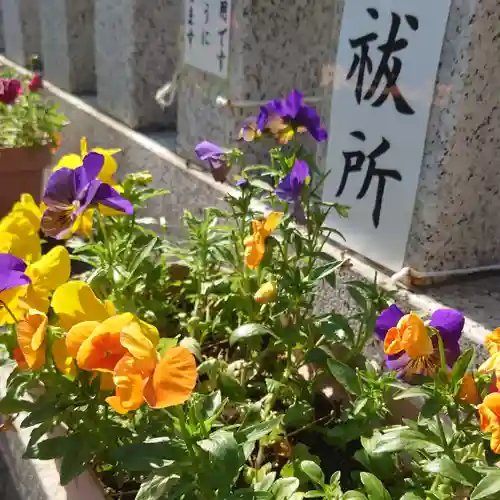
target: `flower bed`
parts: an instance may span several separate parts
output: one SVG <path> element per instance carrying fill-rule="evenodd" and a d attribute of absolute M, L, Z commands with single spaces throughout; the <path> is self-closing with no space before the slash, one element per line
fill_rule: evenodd
<path fill-rule="evenodd" d="M 315 306 L 319 284 L 334 286 L 343 262 L 332 259 L 324 250 L 326 239 L 334 230 L 326 225 L 328 215 L 348 216 L 347 207 L 322 203 L 318 193 L 324 178 L 296 136 L 307 132 L 318 142 L 327 138 L 314 109 L 305 105 L 296 90 L 285 99 L 269 103 L 255 119 L 246 121 L 241 137 L 244 142 L 271 136 L 278 145 L 269 152 L 269 165 L 246 166 L 244 153 L 203 142 L 195 150 L 219 182 L 224 182 L 234 166 L 240 167 L 239 194 L 226 196 L 227 210 L 207 209 L 200 219 L 186 212 L 184 220 L 189 236 L 185 242 L 174 245 L 147 230 L 138 213 L 151 197 L 166 195 L 150 187 L 151 177 L 145 172 L 129 175 L 119 185 L 115 179 L 117 150 L 89 149 L 84 141 L 80 154 L 62 158 L 47 184 L 41 207 L 25 194 L 0 224 L 0 322 L 9 328 L 1 340 L 17 366 L 7 382 L 7 394 L 0 402 L 1 415 L 27 414 L 20 426 L 32 429 L 25 458 L 60 461 L 60 481 L 64 486 L 93 466 L 111 498 L 170 499 L 399 499 L 495 498 L 500 482 L 494 453 L 500 452 L 500 397 L 491 375 L 499 368 L 500 334 L 493 332 L 486 343 L 492 357 L 472 374 L 473 349 L 460 353 L 459 340 L 465 319 L 457 310 L 437 310 L 427 321 L 413 312 L 403 313 L 376 284 L 354 281 L 347 286 L 358 307 L 348 315 L 318 312 Z M 385 368 L 364 357 L 364 347 L 376 335 L 386 356 Z M 61 242 L 42 255 L 39 231 Z M 90 267 L 82 276 L 71 276 L 71 259 Z M 64 436 L 45 437 L 61 424 L 68 430 Z M 415 397 L 423 401 L 419 409 L 404 404 Z"/>

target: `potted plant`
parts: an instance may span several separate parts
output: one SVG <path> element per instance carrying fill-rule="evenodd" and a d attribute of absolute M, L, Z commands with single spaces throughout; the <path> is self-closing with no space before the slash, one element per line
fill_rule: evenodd
<path fill-rule="evenodd" d="M 10 71 L 2 71 L 0 75 L 0 117 L 1 121 L 0 136 L 0 216 L 4 216 L 22 193 L 30 193 L 35 199 L 39 200 L 43 183 L 43 171 L 50 163 L 52 151 L 58 146 L 60 131 L 67 121 L 64 115 L 57 112 L 56 106 L 43 98 L 39 92 L 43 87 L 43 81 L 40 74 L 36 73 L 30 78 L 20 79 Z"/>

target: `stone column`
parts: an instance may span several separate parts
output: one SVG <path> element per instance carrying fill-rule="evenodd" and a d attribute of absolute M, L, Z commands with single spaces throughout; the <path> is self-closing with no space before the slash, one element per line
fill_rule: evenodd
<path fill-rule="evenodd" d="M 101 109 L 133 128 L 138 129 L 174 126 L 176 121 L 175 105 L 163 111 L 154 99 L 156 91 L 173 76 L 178 57 L 179 30 L 182 14 L 182 2 L 177 0 L 95 0 L 95 37 L 98 104 Z"/>
<path fill-rule="evenodd" d="M 45 76 L 51 82 L 68 91 L 77 93 L 88 92 L 95 92 L 96 88 L 94 48 L 94 0 L 41 0 L 39 4 L 41 28 L 42 54 Z"/>
<path fill-rule="evenodd" d="M 29 62 L 31 56 L 40 53 L 41 45 L 39 11 L 38 7 L 39 3 L 38 0 L 2 0 L 3 14 L 3 25 L 5 49 L 5 53 L 8 58 L 23 66 Z"/>
<path fill-rule="evenodd" d="M 323 93 L 322 86 L 329 83 L 322 78 L 327 72 L 327 64 L 330 59 L 330 44 L 335 20 L 333 0 L 274 0 L 232 0 L 231 5 L 230 37 L 228 51 L 228 68 L 227 77 L 205 72 L 202 68 L 189 64 L 184 67 L 178 95 L 178 125 L 177 152 L 183 156 L 195 160 L 194 147 L 202 140 L 212 141 L 223 147 L 234 145 L 244 118 L 258 113 L 259 107 L 235 109 L 222 109 L 216 105 L 217 96 L 221 96 L 234 101 L 258 101 L 284 97 L 294 88 L 301 90 L 306 96 L 319 96 Z M 186 36 L 191 28 L 186 19 Z M 197 24 L 196 29 L 199 37 L 202 28 Z"/>
<path fill-rule="evenodd" d="M 0 3 L 0 50 L 3 51 L 5 50 L 4 36 L 3 17 L 3 6 L 1 2 Z"/>
<path fill-rule="evenodd" d="M 462 270 L 500 264 L 500 170 L 498 166 L 500 147 L 497 130 L 500 120 L 500 108 L 498 104 L 500 67 L 496 55 L 500 49 L 497 21 L 492 12 L 498 12 L 499 0 L 441 0 L 433 3 L 433 15 L 425 14 L 425 2 L 417 10 L 411 0 L 404 0 L 389 9 L 385 0 L 361 1 L 366 7 L 377 8 L 378 17 L 372 12 L 366 22 L 389 26 L 392 10 L 401 13 L 400 35 L 408 41 L 407 47 L 391 56 L 403 60 L 398 89 L 416 111 L 413 116 L 394 118 L 395 91 L 389 90 L 389 97 L 374 116 L 373 130 L 390 139 L 390 129 L 398 122 L 403 126 L 397 139 L 391 142 L 391 149 L 397 157 L 388 152 L 377 159 L 377 168 L 397 170 L 404 179 L 387 178 L 379 228 L 375 229 L 371 221 L 378 180 L 374 178 L 366 194 L 358 198 L 368 167 L 368 159 L 357 173 L 351 170 L 342 196 L 336 196 L 340 189 L 343 170 L 342 150 L 338 135 L 355 130 L 353 122 L 347 123 L 337 105 L 331 111 L 331 99 L 325 100 L 324 115 L 333 119 L 330 125 L 330 151 L 321 158 L 324 168 L 331 171 L 324 190 L 324 199 L 351 205 L 351 215 L 345 220 L 332 217 L 329 225 L 338 228 L 346 238 L 345 246 L 394 272 L 406 266 L 425 273 Z M 346 63 L 345 48 L 349 46 L 342 32 L 346 17 L 334 31 L 332 54 L 336 79 L 340 71 L 345 88 L 336 80 L 332 97 L 353 98 L 355 82 L 346 78 L 350 68 Z M 362 142 L 359 136 L 351 140 L 367 155 L 378 143 L 367 133 L 370 123 L 356 123 L 366 136 Z M 436 56 L 437 73 L 428 72 L 425 81 L 421 81 L 416 70 Z M 433 44 L 408 59 L 413 42 Z M 383 29 L 377 33 L 379 39 L 370 50 L 372 56 L 377 53 L 377 45 L 387 39 L 389 31 Z M 375 55 L 373 73 L 367 75 L 364 84 L 369 88 L 381 57 Z M 369 107 L 377 97 L 377 92 L 370 100 L 361 95 L 359 108 Z M 400 190 L 407 177 L 415 176 L 413 188 Z M 364 21 L 359 21 L 358 36 L 369 34 Z M 406 128 L 406 120 L 420 119 L 424 124 Z M 345 14 L 347 7 L 345 0 L 336 0 L 337 8 Z M 414 14 L 418 13 L 419 27 L 403 16 Z M 351 20 L 348 24 L 353 39 L 357 23 Z M 397 258 L 388 257 L 396 245 L 399 249 Z M 428 100 L 426 112 L 422 115 L 421 103 Z M 392 224 L 383 229 L 384 217 L 391 220 Z M 441 27 L 436 28 L 436 17 L 441 17 Z M 430 83 L 432 92 L 427 97 L 427 87 Z M 443 30 L 444 36 L 436 34 L 436 29 Z M 387 197 L 392 197 L 393 201 L 387 205 Z M 418 152 L 412 150 L 418 142 Z"/>
<path fill-rule="evenodd" d="M 414 211 L 406 251 L 405 264 L 419 270 L 430 271 L 463 269 L 500 264 L 500 170 L 499 166 L 500 142 L 498 131 L 500 124 L 500 61 L 497 55 L 500 50 L 498 20 L 499 0 L 453 0 L 437 80 L 435 97 L 430 117 Z"/>

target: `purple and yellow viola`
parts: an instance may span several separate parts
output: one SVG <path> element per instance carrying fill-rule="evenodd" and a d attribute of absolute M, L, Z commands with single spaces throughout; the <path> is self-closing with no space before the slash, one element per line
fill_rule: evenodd
<path fill-rule="evenodd" d="M 120 195 L 116 189 L 97 179 L 103 167 L 105 159 L 103 155 L 92 152 L 85 156 L 81 167 L 75 169 L 61 168 L 52 174 L 47 184 L 43 200 L 46 207 L 41 222 L 41 229 L 47 236 L 62 240 L 72 235 L 79 226 L 86 211 L 91 208 L 107 207 L 130 216 L 133 212 L 133 207 L 131 203 Z"/>
<path fill-rule="evenodd" d="M 384 342 L 384 351 L 386 355 L 386 365 L 389 370 L 397 371 L 399 377 L 407 380 L 416 375 L 435 376 L 441 367 L 438 336 L 432 334 L 432 329 L 436 330 L 441 338 L 444 348 L 444 354 L 448 367 L 452 367 L 460 355 L 460 347 L 459 342 L 464 325 L 464 318 L 463 314 L 453 309 L 439 309 L 435 311 L 427 322 L 414 313 L 404 314 L 396 305 L 392 305 L 381 313 L 376 323 L 376 336 Z"/>
<path fill-rule="evenodd" d="M 279 143 L 286 144 L 297 133 L 301 133 L 308 132 L 317 142 L 321 142 L 327 139 L 328 135 L 325 129 L 321 127 L 321 120 L 315 108 L 304 104 L 304 97 L 302 93 L 297 90 L 292 90 L 286 98 L 273 100 L 261 108 L 260 113 L 257 119 L 257 130 L 260 132 L 268 131 L 277 138 Z"/>
<path fill-rule="evenodd" d="M 310 181 L 310 170 L 306 161 L 302 160 L 296 160 L 292 169 L 289 174 L 282 179 L 275 191 L 276 196 L 282 201 L 289 204 L 289 213 L 300 223 L 305 223 L 305 215 L 301 198 L 304 186 L 308 185 Z"/>

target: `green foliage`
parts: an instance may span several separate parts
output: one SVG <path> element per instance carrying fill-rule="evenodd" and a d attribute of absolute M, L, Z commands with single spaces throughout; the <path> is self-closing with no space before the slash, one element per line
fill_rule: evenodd
<path fill-rule="evenodd" d="M 15 78 L 22 81 L 23 91 L 13 104 L 0 103 L 0 117 L 2 125 L 0 132 L 0 143 L 2 148 L 15 148 L 41 146 L 57 147 L 59 142 L 59 134 L 67 122 L 66 117 L 59 112 L 56 105 L 37 91 L 30 91 L 28 87 L 31 77 L 21 78 L 11 71 L 3 69 L 1 78 Z"/>

